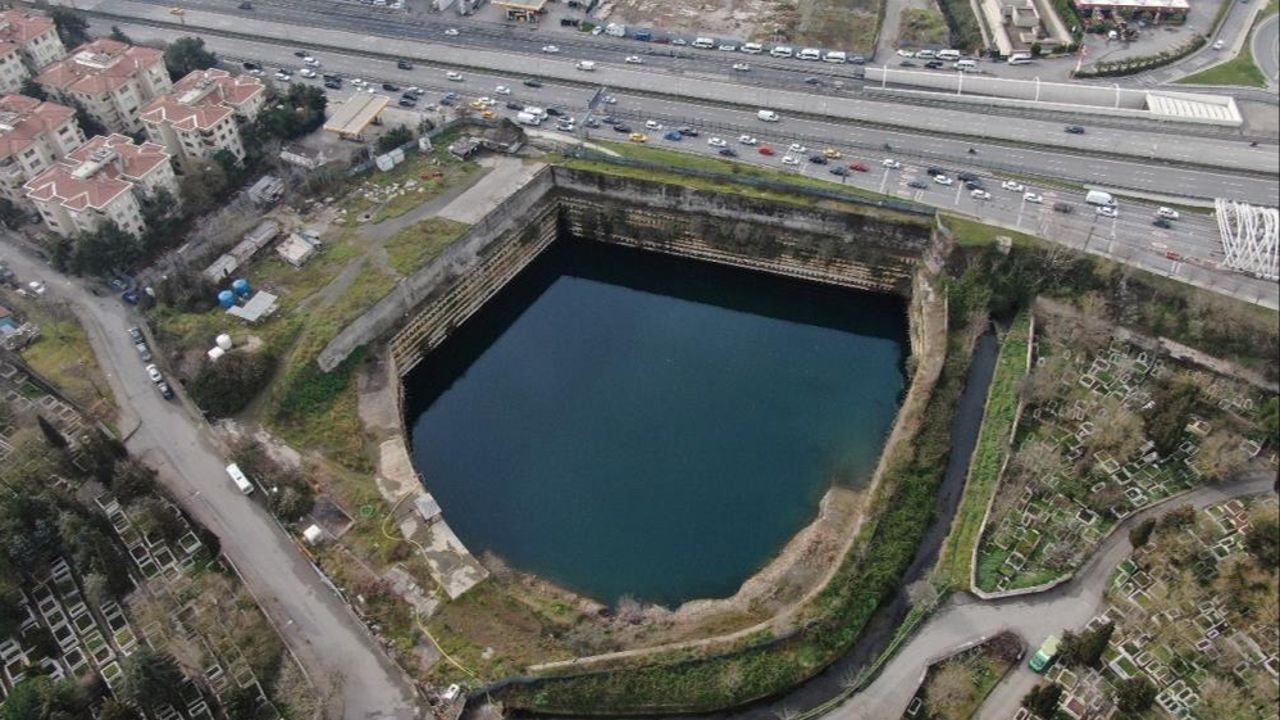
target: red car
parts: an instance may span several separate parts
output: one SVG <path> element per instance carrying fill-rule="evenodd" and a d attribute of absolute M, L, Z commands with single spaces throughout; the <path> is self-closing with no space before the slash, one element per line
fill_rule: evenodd
<path fill-rule="evenodd" d="M 849 168 L 852 170 L 862 172 L 867 172 L 870 170 L 866 164 L 860 162 L 850 163 Z"/>
<path fill-rule="evenodd" d="M 757 149 L 759 154 L 767 156 L 771 156 L 775 154 L 774 150 L 768 146 L 762 146 Z"/>

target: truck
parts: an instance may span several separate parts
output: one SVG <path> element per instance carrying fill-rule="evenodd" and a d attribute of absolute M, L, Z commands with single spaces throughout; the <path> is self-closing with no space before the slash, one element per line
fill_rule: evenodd
<path fill-rule="evenodd" d="M 1051 635 L 1044 640 L 1044 641 L 1029 662 L 1029 666 L 1035 673 L 1043 673 L 1053 661 L 1058 651 L 1060 641 L 1057 636 Z"/>
<path fill-rule="evenodd" d="M 1109 193 L 1097 190 L 1088 190 L 1085 200 L 1088 204 L 1100 206 L 1115 206 L 1116 202 L 1113 196 Z"/>
<path fill-rule="evenodd" d="M 536 127 L 540 125 L 542 121 L 541 117 L 532 113 L 525 111 L 517 113 L 516 120 L 518 124 L 534 127 Z"/>

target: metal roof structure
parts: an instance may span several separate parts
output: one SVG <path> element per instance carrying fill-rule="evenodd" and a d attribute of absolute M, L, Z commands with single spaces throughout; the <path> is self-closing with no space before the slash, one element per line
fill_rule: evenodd
<path fill-rule="evenodd" d="M 382 111 L 391 101 L 386 95 L 357 92 L 336 109 L 324 126 L 325 131 L 334 133 L 344 138 L 360 138 L 369 125 L 375 122 Z"/>

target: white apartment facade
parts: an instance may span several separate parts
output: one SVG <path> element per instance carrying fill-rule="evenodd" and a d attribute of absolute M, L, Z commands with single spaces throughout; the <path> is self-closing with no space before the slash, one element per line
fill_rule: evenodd
<path fill-rule="evenodd" d="M 188 159 L 206 160 L 223 148 L 232 153 L 238 161 L 243 160 L 245 153 L 238 122 L 255 119 L 265 100 L 265 86 L 258 78 L 247 75 L 232 75 L 222 69 L 195 70 L 175 83 L 171 91 L 152 100 L 143 109 L 141 118 L 150 140 L 164 146 L 171 154 Z"/>
<path fill-rule="evenodd" d="M 11 9 L 0 12 L 0 93 L 17 93 L 23 82 L 44 67 L 64 57 L 67 51 L 57 34 L 54 24 L 48 17 L 26 10 Z"/>
<path fill-rule="evenodd" d="M 22 95 L 0 95 L 0 196 L 16 204 L 27 205 L 24 185 L 70 153 L 85 142 L 84 134 L 76 121 L 74 109 L 52 102 L 44 102 Z"/>
<path fill-rule="evenodd" d="M 68 104 L 77 103 L 112 132 L 131 133 L 142 130 L 141 113 L 146 102 L 172 89 L 172 83 L 165 68 L 161 51 L 151 48 L 130 45 L 109 39 L 100 39 L 81 46 L 72 55 L 45 68 L 35 79 L 50 95 Z"/>
<path fill-rule="evenodd" d="M 162 188 L 177 199 L 178 187 L 168 152 L 161 146 L 149 142 L 138 145 L 125 135 L 96 136 L 25 185 L 27 197 L 35 206 L 48 228 L 56 234 L 67 237 L 94 231 L 110 220 L 129 234 L 140 235 L 145 229 L 140 202 L 141 197 L 152 196 Z"/>

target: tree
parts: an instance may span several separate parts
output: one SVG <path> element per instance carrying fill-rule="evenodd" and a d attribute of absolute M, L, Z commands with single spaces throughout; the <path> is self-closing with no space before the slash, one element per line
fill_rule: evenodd
<path fill-rule="evenodd" d="M 171 306 L 180 311 L 191 313 L 204 313 L 216 306 L 217 285 L 202 273 L 196 271 L 185 265 L 181 265 L 163 276 L 154 286 L 158 302 Z"/>
<path fill-rule="evenodd" d="M 1185 378 L 1177 378 L 1171 381 L 1163 383 L 1152 393 L 1153 409 L 1143 418 L 1147 437 L 1154 443 L 1156 451 L 1163 457 L 1170 455 L 1178 446 L 1182 439 L 1192 411 L 1199 398 L 1199 388 L 1192 382 Z"/>
<path fill-rule="evenodd" d="M 1264 442 L 1275 448 L 1280 441 L 1280 397 L 1273 396 L 1264 403 L 1261 409 L 1261 423 L 1263 432 Z"/>
<path fill-rule="evenodd" d="M 1147 519 L 1142 522 L 1130 530 L 1129 539 L 1132 547 L 1136 549 L 1145 545 L 1148 541 L 1156 525 L 1155 519 Z"/>
<path fill-rule="evenodd" d="M 98 573 L 88 573 L 83 576 L 83 584 L 85 592 L 85 596 L 91 601 L 93 605 L 101 607 L 104 603 L 114 600 L 115 596 L 110 589 L 110 585 L 105 575 Z"/>
<path fill-rule="evenodd" d="M 141 715 L 133 708 L 115 699 L 108 699 L 103 705 L 99 712 L 98 720 L 142 720 Z"/>
<path fill-rule="evenodd" d="M 149 466 L 133 458 L 129 458 L 117 462 L 111 487 L 114 494 L 119 501 L 127 505 L 137 498 L 150 494 L 154 491 L 156 484 L 156 472 Z"/>
<path fill-rule="evenodd" d="M 1062 687 L 1055 683 L 1044 685 L 1038 685 L 1025 695 L 1021 703 L 1035 716 L 1047 720 L 1051 720 L 1056 712 L 1062 695 Z"/>
<path fill-rule="evenodd" d="M 1190 505 L 1182 505 L 1167 512 L 1160 519 L 1158 524 L 1161 530 L 1186 528 L 1194 524 L 1196 512 L 1194 507 Z"/>
<path fill-rule="evenodd" d="M 232 186 L 231 179 L 220 164 L 207 160 L 187 160 L 182 165 L 182 173 L 179 179 L 179 188 L 184 208 L 191 216 L 200 216 L 214 209 L 225 197 Z"/>
<path fill-rule="evenodd" d="M 1116 685 L 1114 700 L 1117 708 L 1123 713 L 1132 714 L 1142 713 L 1151 708 L 1157 694 L 1157 688 L 1144 676 L 1124 679 Z"/>
<path fill-rule="evenodd" d="M 207 69 L 215 66 L 219 63 L 216 55 L 206 49 L 204 39 L 195 37 L 182 37 L 167 46 L 164 52 L 164 59 L 166 67 L 172 79 L 176 81 L 194 71 Z"/>
<path fill-rule="evenodd" d="M 1249 553 L 1254 556 L 1260 566 L 1268 570 L 1274 571 L 1280 564 L 1280 520 L 1274 510 L 1264 510 L 1255 514 L 1251 519 L 1251 525 L 1245 535 L 1245 546 Z"/>
<path fill-rule="evenodd" d="M 255 687 L 236 688 L 226 693 L 222 697 L 223 712 L 228 720 L 257 720 L 259 713 L 259 693 Z"/>
<path fill-rule="evenodd" d="M 259 135 L 264 138 L 275 138 L 283 140 L 291 140 L 311 132 L 323 124 L 325 110 L 327 106 L 327 97 L 321 88 L 294 83 L 290 85 L 285 94 L 268 101 L 256 120 L 256 132 L 249 135 Z"/>
<path fill-rule="evenodd" d="M 961 711 L 973 702 L 976 690 L 972 673 L 962 662 L 952 660 L 944 663 L 928 683 L 926 697 L 926 703 L 932 715 L 948 720 L 960 716 Z"/>
<path fill-rule="evenodd" d="M 1059 649 L 1059 659 L 1065 664 L 1071 666 L 1080 665 L 1097 668 L 1114 631 L 1114 623 L 1109 622 L 1078 634 L 1068 631 L 1064 633 Z"/>
<path fill-rule="evenodd" d="M 275 369 L 276 363 L 274 355 L 265 351 L 255 352 L 241 350 L 232 352 L 214 361 L 206 361 L 188 386 L 193 401 L 212 417 L 217 418 L 230 416 L 243 409 L 269 381 Z"/>
<path fill-rule="evenodd" d="M 48 15 L 53 22 L 57 32 L 64 46 L 69 50 L 79 46 L 89 41 L 88 22 L 82 14 L 75 10 L 62 6 L 53 6 L 48 11 Z"/>
<path fill-rule="evenodd" d="M 406 126 L 400 125 L 380 137 L 376 143 L 375 152 L 380 155 L 386 153 L 407 143 L 414 139 L 413 132 Z"/>
<path fill-rule="evenodd" d="M 87 693 L 68 680 L 55 681 L 44 675 L 35 675 L 15 685 L 3 707 L 3 720 L 76 720 L 93 717 L 89 710 L 90 699 Z"/>
<path fill-rule="evenodd" d="M 1137 452 L 1144 440 L 1142 420 L 1118 400 L 1109 398 L 1103 401 L 1100 412 L 1095 415 L 1095 430 L 1084 442 L 1090 454 L 1101 453 L 1125 462 Z"/>
<path fill-rule="evenodd" d="M 106 135 L 110 134 L 109 130 L 99 119 L 88 112 L 88 111 L 78 100 L 72 99 L 70 102 L 75 110 L 75 115 L 77 122 L 83 131 L 86 137 L 89 138 L 100 135 Z"/>
<path fill-rule="evenodd" d="M 109 34 L 109 38 L 116 41 L 132 45 L 134 42 L 127 34 L 123 32 L 119 26 L 113 24 L 111 27 L 111 33 Z"/>
<path fill-rule="evenodd" d="M 113 221 L 109 221 L 90 233 L 82 233 L 75 241 L 70 263 L 70 270 L 77 275 L 86 274 L 98 276 L 107 276 L 118 270 L 130 267 L 142 257 L 142 249 L 138 238 L 124 231 Z"/>
<path fill-rule="evenodd" d="M 1194 460 L 1203 477 L 1210 482 L 1219 482 L 1230 478 L 1245 467 L 1247 459 L 1241 448 L 1243 439 L 1235 433 L 1224 428 L 1218 428 L 1203 441 L 1199 452 Z"/>
<path fill-rule="evenodd" d="M 48 94 L 44 89 L 33 77 L 29 77 L 23 80 L 20 90 L 20 94 L 42 101 L 48 100 Z"/>
<path fill-rule="evenodd" d="M 184 533 L 186 528 L 172 508 L 157 498 L 153 497 L 145 497 L 133 503 L 130 507 L 133 512 L 135 523 L 144 535 L 156 535 L 168 541 L 174 541 Z"/>
<path fill-rule="evenodd" d="M 122 662 L 123 680 L 120 694 L 125 699 L 146 710 L 151 710 L 166 703 L 178 704 L 181 700 L 179 689 L 184 679 L 181 671 L 172 656 L 158 652 L 144 645 Z"/>
<path fill-rule="evenodd" d="M 37 414 L 37 423 L 49 446 L 59 450 L 65 449 L 68 445 L 67 441 L 60 431 L 56 428 L 41 414 Z"/>

